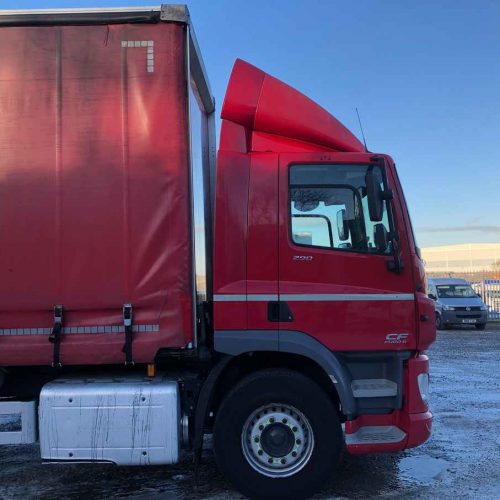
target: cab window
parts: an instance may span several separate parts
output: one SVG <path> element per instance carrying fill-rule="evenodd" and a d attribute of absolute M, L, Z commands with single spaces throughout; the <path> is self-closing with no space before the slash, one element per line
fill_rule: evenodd
<path fill-rule="evenodd" d="M 390 254 L 391 250 L 387 236 L 390 230 L 387 211 L 386 202 L 383 202 L 375 221 L 370 215 L 370 202 L 367 187 L 367 175 L 371 175 L 371 183 L 380 184 L 380 191 L 384 189 L 381 167 L 375 165 L 343 164 L 330 165 L 322 164 L 320 165 L 294 165 L 290 167 L 289 185 L 291 238 L 294 244 L 299 245 L 365 253 L 373 253 Z M 385 245 L 383 237 L 385 231 Z"/>

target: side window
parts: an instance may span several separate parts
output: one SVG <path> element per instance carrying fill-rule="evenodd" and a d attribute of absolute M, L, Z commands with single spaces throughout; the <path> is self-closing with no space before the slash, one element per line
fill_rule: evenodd
<path fill-rule="evenodd" d="M 322 246 L 333 247 L 333 233 L 331 223 L 328 217 L 323 215 L 303 214 L 293 214 L 292 216 L 293 232 L 294 240 L 297 244 L 316 246 Z"/>
<path fill-rule="evenodd" d="M 366 185 L 366 177 L 368 169 L 378 182 L 382 183 L 382 174 L 379 166 L 336 164 L 338 165 L 295 165 L 290 168 L 289 190 L 290 196 L 291 237 L 294 244 L 358 252 L 368 252 L 389 254 L 391 250 L 389 242 L 384 246 L 381 232 L 389 233 L 388 215 L 384 201 L 377 221 L 370 220 L 370 211 Z M 374 172 L 375 168 L 381 172 Z"/>

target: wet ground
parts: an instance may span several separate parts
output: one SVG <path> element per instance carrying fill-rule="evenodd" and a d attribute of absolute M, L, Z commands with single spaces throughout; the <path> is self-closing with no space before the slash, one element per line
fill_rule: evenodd
<path fill-rule="evenodd" d="M 353 457 L 345 456 L 333 480 L 315 499 L 380 497 L 385 498 L 500 498 L 500 325 L 495 325 L 482 333 L 474 329 L 448 330 L 439 332 L 437 341 L 430 349 L 432 386 L 432 409 L 435 415 L 433 435 L 429 442 L 418 448 L 403 453 Z M 36 446 L 0 447 L 0 498 L 102 498 L 117 497 L 139 499 L 155 498 L 176 499 L 232 499 L 241 497 L 226 484 L 216 468 L 209 449 L 205 453 L 198 486 L 196 488 L 189 455 L 180 465 L 165 467 L 135 468 L 119 468 L 108 465 L 41 465 Z"/>

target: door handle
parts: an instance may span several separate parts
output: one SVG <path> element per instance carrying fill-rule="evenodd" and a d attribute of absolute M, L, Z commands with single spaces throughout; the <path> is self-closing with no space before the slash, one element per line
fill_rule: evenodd
<path fill-rule="evenodd" d="M 293 322 L 293 316 L 289 306 L 286 302 L 282 301 L 269 301 L 268 304 L 268 321 L 275 322 Z"/>

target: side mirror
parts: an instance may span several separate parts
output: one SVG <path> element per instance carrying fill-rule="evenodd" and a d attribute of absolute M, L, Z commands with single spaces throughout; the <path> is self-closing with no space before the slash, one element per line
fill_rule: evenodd
<path fill-rule="evenodd" d="M 382 195 L 383 191 L 381 185 L 381 179 L 375 172 L 375 168 L 370 168 L 367 172 L 365 177 L 366 189 L 366 193 L 368 201 L 368 207 L 370 220 L 374 222 L 381 222 L 383 215 L 383 199 Z"/>
<path fill-rule="evenodd" d="M 428 297 L 435 301 L 437 300 L 437 298 L 434 294 L 430 293 L 429 292 Z"/>
<path fill-rule="evenodd" d="M 337 222 L 337 230 L 340 241 L 346 241 L 349 237 L 349 227 L 348 223 L 346 219 L 346 209 L 342 209 L 337 212 L 336 218 Z"/>
<path fill-rule="evenodd" d="M 384 200 L 392 200 L 394 195 L 391 189 L 385 190 L 381 187 L 383 182 L 380 169 L 371 167 L 368 170 L 365 177 L 366 191 L 368 202 L 368 209 L 371 222 L 379 222 L 383 219 Z"/>
<path fill-rule="evenodd" d="M 477 297 L 482 299 L 482 297 L 481 293 L 478 292 L 477 295 Z"/>
<path fill-rule="evenodd" d="M 380 223 L 374 226 L 374 240 L 375 246 L 378 251 L 382 253 L 386 251 L 388 247 L 389 242 L 388 233 L 384 225 Z"/>

